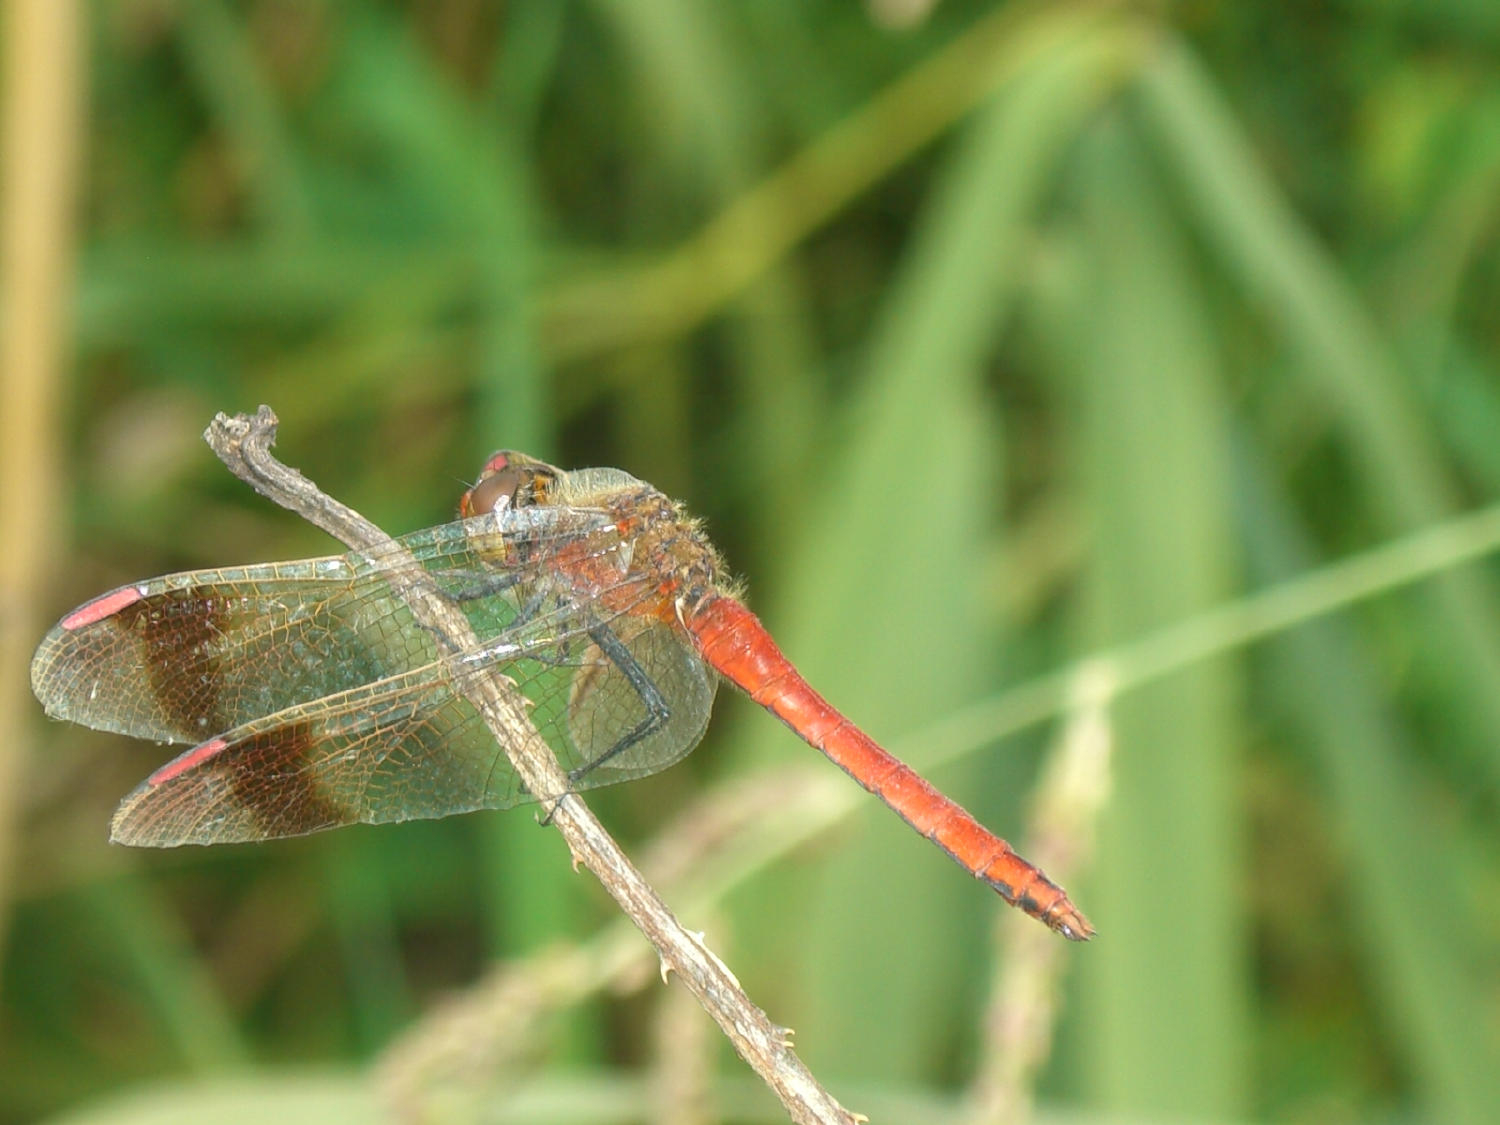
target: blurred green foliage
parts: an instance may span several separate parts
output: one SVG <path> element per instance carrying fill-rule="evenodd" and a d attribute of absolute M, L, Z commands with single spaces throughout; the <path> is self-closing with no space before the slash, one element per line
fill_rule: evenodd
<path fill-rule="evenodd" d="M 324 552 L 327 542 L 226 475 L 197 438 L 214 411 L 276 407 L 284 459 L 395 533 L 443 520 L 489 449 L 519 447 L 564 464 L 617 464 L 687 502 L 707 523 L 792 657 L 851 716 L 922 761 L 924 732 L 959 706 L 1493 499 L 1500 480 L 1500 7 L 1488 0 L 1268 4 L 944 3 L 902 28 L 847 2 L 116 1 L 89 8 L 89 111 L 66 458 L 70 494 L 49 615 L 123 581 L 171 570 Z M 1091 869 L 1068 884 L 1102 936 L 1069 954 L 1058 1050 L 1039 1094 L 1089 1120 L 1490 1121 L 1500 1098 L 1500 585 L 1489 564 L 1461 568 L 1156 680 L 1118 703 L 1113 793 Z M 0 1042 L 0 1122 L 32 1120 L 138 1083 L 237 1075 L 236 1095 L 185 1110 L 325 1120 L 370 1112 L 363 1080 L 275 1111 L 307 1065 L 353 1070 L 489 964 L 595 934 L 612 912 L 526 810 L 183 854 L 124 854 L 103 843 L 110 808 L 164 753 L 38 720 L 20 870 L 10 909 Z M 724 892 L 700 927 L 846 1105 L 939 1118 L 975 1068 L 996 901 L 869 801 L 855 819 Z M 558 1102 L 540 1120 L 639 1120 L 661 988 L 590 998 L 523 1047 Z M 754 707 L 726 699 L 704 749 L 672 772 L 591 799 L 626 843 L 641 844 L 710 781 L 807 761 L 808 751 Z M 1000 831 L 1018 830 L 1048 727 L 979 740 L 934 778 Z M 777 1120 L 768 1098 L 723 1096 L 734 1119 Z M 742 1066 L 725 1052 L 711 1067 L 731 1092 Z"/>

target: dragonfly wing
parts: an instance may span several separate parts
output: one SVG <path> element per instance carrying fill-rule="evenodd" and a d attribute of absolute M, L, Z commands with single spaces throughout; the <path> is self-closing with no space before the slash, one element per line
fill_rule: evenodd
<path fill-rule="evenodd" d="M 610 784 L 658 772 L 680 759 L 699 742 L 707 726 L 718 679 L 678 630 L 660 619 L 622 615 L 608 625 L 611 634 L 626 651 L 611 656 L 592 635 L 581 638 L 585 654 L 571 683 L 567 703 L 567 728 L 573 757 L 566 766 L 578 787 Z"/>
<path fill-rule="evenodd" d="M 625 639 L 628 676 L 588 629 L 564 625 L 581 620 L 578 610 L 563 603 L 510 632 L 504 642 L 261 717 L 195 747 L 159 770 L 124 801 L 111 827 L 117 842 L 148 846 L 221 843 L 300 835 L 346 824 L 433 818 L 481 808 L 503 808 L 531 799 L 477 711 L 457 689 L 457 678 L 502 671 L 528 701 L 532 722 L 580 789 L 659 771 L 684 755 L 701 738 L 716 680 L 679 635 L 661 623 L 620 615 L 606 626 Z M 636 690 L 643 671 L 667 713 L 658 720 Z"/>
<path fill-rule="evenodd" d="M 32 662 L 32 686 L 50 716 L 122 734 L 164 741 L 193 742 L 298 701 L 305 701 L 432 660 L 436 654 L 428 636 L 409 627 L 409 613 L 381 584 L 357 580 L 344 559 L 333 558 L 171 575 L 119 589 L 70 614 L 44 638 Z"/>
<path fill-rule="evenodd" d="M 463 736 L 466 724 L 473 735 L 473 709 L 445 688 L 440 668 L 430 666 L 250 722 L 197 746 L 156 772 L 123 802 L 112 824 L 112 839 L 122 843 L 151 846 L 245 841 L 299 835 L 345 824 L 433 815 L 475 807 L 475 775 L 483 776 L 496 751 L 493 741 Z M 392 783 L 402 786 L 400 798 L 392 801 Z"/>
<path fill-rule="evenodd" d="M 505 512 L 411 533 L 387 551 L 175 574 L 120 588 L 75 609 L 44 638 L 31 664 L 32 686 L 50 716 L 136 737 L 192 743 L 286 708 L 422 666 L 437 658 L 435 645 L 388 583 L 390 556 L 401 550 L 417 560 L 434 583 L 461 604 L 483 641 L 502 633 L 538 595 L 538 584 L 547 582 L 549 557 L 563 549 L 598 555 L 618 548 L 618 536 L 596 512 L 550 508 L 538 513 Z"/>

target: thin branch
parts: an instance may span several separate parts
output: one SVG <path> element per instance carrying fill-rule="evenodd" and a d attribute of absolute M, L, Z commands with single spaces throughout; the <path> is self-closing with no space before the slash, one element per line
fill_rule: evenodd
<path fill-rule="evenodd" d="M 27 689 L 27 669 L 40 627 L 41 592 L 58 557 L 61 462 L 58 445 L 62 393 L 69 366 L 79 141 L 82 130 L 80 64 L 85 44 L 77 0 L 16 0 L 5 7 L 3 32 L 4 76 L 0 161 L 5 193 L 0 220 L 0 288 L 4 301 L 4 331 L 0 335 L 0 597 L 0 958 L 13 888 L 21 801 L 31 785 L 22 782 L 35 706 Z"/>
<path fill-rule="evenodd" d="M 762 1010 L 751 1001 L 719 958 L 679 923 L 579 797 L 529 719 L 523 698 L 503 675 L 465 675 L 461 677 L 462 691 L 482 716 L 530 793 L 549 794 L 550 821 L 565 838 L 575 861 L 592 871 L 658 952 L 664 973 L 674 970 L 730 1040 L 735 1049 L 772 1089 L 795 1122 L 850 1125 L 859 1119 L 843 1108 L 816 1080 L 790 1048 L 788 1030 L 773 1025 Z M 417 621 L 437 638 L 441 650 L 456 655 L 478 644 L 465 615 L 435 587 L 417 561 L 401 554 L 387 534 L 355 512 L 324 494 L 300 473 L 280 463 L 270 453 L 278 421 L 269 407 L 263 406 L 255 417 L 217 415 L 204 438 L 231 471 L 266 497 L 315 524 L 355 550 L 378 553 L 390 563 L 390 586 L 408 605 Z"/>
<path fill-rule="evenodd" d="M 503 1088 L 533 1056 L 540 1026 L 551 1014 L 576 1006 L 605 989 L 616 995 L 632 994 L 650 985 L 652 948 L 642 945 L 626 917 L 618 916 L 585 941 L 552 944 L 530 956 L 497 963 L 480 980 L 425 1012 L 423 1018 L 388 1045 L 376 1063 L 377 1080 L 390 1106 L 430 1107 L 435 1091 L 462 1091 L 471 1103 L 483 1096 L 476 1091 Z M 723 886 L 739 881 L 747 868 L 760 869 L 765 855 L 806 822 L 820 820 L 821 794 L 841 793 L 847 786 L 794 767 L 709 791 L 657 835 L 640 854 L 639 865 L 658 889 L 694 916 L 715 912 Z"/>

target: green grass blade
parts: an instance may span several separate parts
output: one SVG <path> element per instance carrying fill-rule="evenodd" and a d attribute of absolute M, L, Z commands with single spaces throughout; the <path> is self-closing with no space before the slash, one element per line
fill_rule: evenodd
<path fill-rule="evenodd" d="M 1415 767 L 1421 756 L 1384 700 L 1380 678 L 1346 627 L 1331 622 L 1310 624 L 1273 642 L 1269 652 L 1274 684 L 1303 728 L 1320 767 L 1328 815 L 1346 856 L 1357 913 L 1354 918 L 1326 917 L 1326 925 L 1354 928 L 1350 939 L 1363 952 L 1367 974 L 1379 996 L 1389 1027 L 1416 1079 L 1433 1120 L 1470 1125 L 1491 1121 L 1500 1099 L 1500 1044 L 1480 992 L 1475 991 L 1484 927 L 1475 916 L 1472 895 L 1454 883 L 1447 858 L 1459 849 L 1445 841 L 1454 831 L 1427 809 Z M 1246 458 L 1241 477 L 1253 563 L 1263 582 L 1306 570 L 1313 552 L 1307 533 L 1296 526 L 1284 502 L 1273 493 L 1265 466 Z"/>
<path fill-rule="evenodd" d="M 287 239 L 307 236 L 315 221 L 302 155 L 290 136 L 271 87 L 231 9 L 220 0 L 200 0 L 181 9 L 180 41 L 190 69 L 229 140 L 239 175 L 248 188 L 256 214 L 273 238 Z"/>
<path fill-rule="evenodd" d="M 1123 698 L 1113 714 L 1117 738 L 1112 799 L 1100 823 L 1095 873 L 1074 893 L 1102 934 L 1084 958 L 1080 1012 L 1089 1086 L 1105 1108 L 1137 1113 L 1231 1118 L 1244 1110 L 1249 1086 L 1245 919 L 1234 891 L 1242 837 L 1236 802 L 1236 678 L 1229 663 L 1208 660 Z M 1089 280 L 1078 288 L 1059 351 L 1073 358 L 1082 406 L 1080 466 L 1093 527 L 1092 555 L 1080 614 L 1091 647 L 1117 644 L 1220 603 L 1233 586 L 1221 362 L 1213 342 L 1200 278 L 1134 137 L 1117 118 L 1094 129 L 1082 146 L 1073 189 L 1081 196 Z"/>
<path fill-rule="evenodd" d="M 1168 42 L 1141 76 L 1142 103 L 1161 140 L 1165 158 L 1173 163 L 1203 231 L 1250 297 L 1261 303 L 1301 360 L 1299 371 L 1313 411 L 1326 412 L 1357 456 L 1366 484 L 1361 493 L 1390 530 L 1403 531 L 1438 520 L 1458 509 L 1456 491 L 1440 448 L 1391 353 L 1366 311 L 1308 232 L 1299 224 L 1251 153 L 1201 69 L 1181 44 Z M 1432 625 L 1453 655 L 1452 684 L 1486 733 L 1475 751 L 1494 791 L 1500 793 L 1500 694 L 1492 686 L 1500 681 L 1500 606 L 1492 589 L 1461 572 L 1433 585 L 1431 595 L 1439 610 Z"/>
<path fill-rule="evenodd" d="M 163 1030 L 189 1069 L 204 1075 L 245 1065 L 250 1053 L 240 1037 L 234 1014 L 227 1009 L 205 966 L 174 923 L 171 908 L 133 878 L 99 885 L 92 891 L 86 903 L 143 994 Z"/>

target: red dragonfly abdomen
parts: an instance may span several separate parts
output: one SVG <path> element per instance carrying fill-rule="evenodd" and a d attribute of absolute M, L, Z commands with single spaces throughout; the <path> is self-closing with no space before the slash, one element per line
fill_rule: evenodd
<path fill-rule="evenodd" d="M 994 888 L 1004 899 L 1071 940 L 1087 940 L 1095 931 L 1062 889 L 969 814 L 874 741 L 816 692 L 790 663 L 757 618 L 733 597 L 715 596 L 700 604 L 684 621 L 704 660 L 888 805 L 913 828 L 942 848 L 962 867 Z"/>

